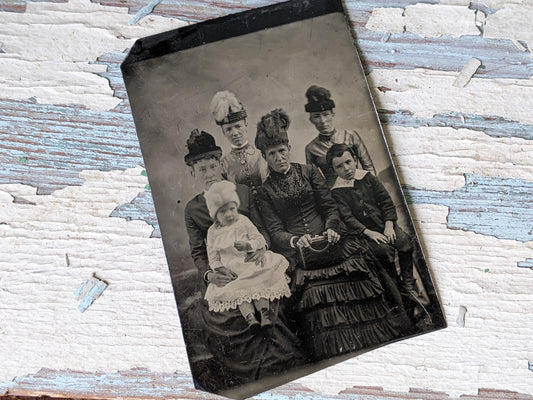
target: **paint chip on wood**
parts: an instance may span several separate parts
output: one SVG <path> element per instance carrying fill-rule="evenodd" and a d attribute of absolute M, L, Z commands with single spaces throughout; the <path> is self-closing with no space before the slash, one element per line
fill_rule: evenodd
<path fill-rule="evenodd" d="M 456 321 L 457 323 L 460 327 L 464 327 L 465 325 L 465 317 L 467 310 L 467 308 L 466 307 L 461 305 L 459 309 L 459 313 Z"/>
<path fill-rule="evenodd" d="M 153 9 L 163 0 L 152 0 L 150 3 L 140 9 L 132 20 L 129 21 L 129 25 L 133 25 L 135 24 L 143 18 L 151 13 L 152 13 Z"/>
<path fill-rule="evenodd" d="M 528 361 L 528 369 L 533 372 L 533 361 Z"/>
<path fill-rule="evenodd" d="M 461 88 L 465 87 L 471 79 L 481 65 L 481 61 L 475 58 L 471 58 L 467 64 L 465 65 L 453 84 L 453 86 Z"/>
<path fill-rule="evenodd" d="M 528 268 L 532 270 L 533 270 L 533 258 L 526 258 L 526 260 L 524 261 L 518 262 L 517 265 L 520 268 Z"/>
<path fill-rule="evenodd" d="M 512 39 L 512 42 L 515 46 L 517 48 L 521 51 L 524 52 L 528 51 L 528 49 L 521 41 L 514 39 Z"/>
<path fill-rule="evenodd" d="M 83 283 L 74 293 L 76 299 L 81 300 L 78 309 L 82 313 L 88 309 L 92 304 L 103 292 L 107 288 L 108 284 L 94 276 Z"/>

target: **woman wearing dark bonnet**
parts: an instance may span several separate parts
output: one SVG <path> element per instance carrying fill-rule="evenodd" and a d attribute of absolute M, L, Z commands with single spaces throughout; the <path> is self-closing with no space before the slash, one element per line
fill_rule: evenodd
<path fill-rule="evenodd" d="M 389 341 L 399 336 L 399 332 L 390 321 L 390 310 L 384 299 L 384 290 L 374 269 L 378 268 L 372 255 L 353 238 L 340 238 L 340 220 L 338 210 L 320 170 L 314 165 L 304 165 L 290 162 L 290 147 L 287 133 L 290 123 L 288 115 L 280 108 L 262 117 L 258 125 L 255 144 L 265 158 L 270 170 L 269 176 L 259 191 L 260 206 L 264 222 L 271 238 L 271 249 L 286 256 L 291 263 L 292 286 L 297 324 L 297 333 L 302 339 L 314 361 L 324 360 L 331 357 L 372 347 Z M 310 265 L 299 253 L 313 245 L 315 235 L 323 235 L 328 243 L 341 257 L 334 262 L 326 261 L 319 265 Z"/>
<path fill-rule="evenodd" d="M 365 145 L 358 133 L 354 130 L 343 129 L 336 127 L 334 119 L 335 115 L 334 110 L 335 104 L 328 89 L 314 85 L 306 91 L 307 104 L 305 106 L 305 111 L 309 113 L 309 119 L 319 133 L 305 148 L 306 163 L 315 165 L 320 168 L 326 179 L 328 186 L 331 187 L 336 179 L 336 175 L 326 160 L 326 153 L 333 144 L 340 143 L 345 143 L 352 149 L 358 163 L 358 168 L 372 172 L 375 176 L 375 169 L 373 163 Z"/>
<path fill-rule="evenodd" d="M 301 342 L 288 327 L 289 323 L 285 315 L 285 305 L 283 301 L 273 301 L 269 311 L 272 325 L 258 333 L 252 331 L 238 310 L 234 309 L 218 313 L 210 312 L 206 301 L 201 297 L 195 301 L 185 310 L 181 310 L 182 316 L 183 331 L 192 370 L 198 386 L 217 393 L 264 378 L 268 378 L 296 368 L 307 361 L 301 351 Z M 191 199 L 187 204 L 184 214 L 192 257 L 195 265 L 198 269 L 198 282 L 202 296 L 208 284 L 223 287 L 236 278 L 231 264 L 217 268 L 215 272 L 210 269 L 205 239 L 208 231 L 213 222 L 208 209 L 204 193 L 215 183 L 223 180 L 220 159 L 222 151 L 209 132 L 194 130 L 187 141 L 188 152 L 184 161 L 191 169 L 191 173 L 197 184 L 203 191 Z M 248 217 L 257 227 L 261 226 L 254 202 L 247 186 L 236 184 L 240 204 L 239 212 Z M 250 260 L 255 262 L 255 255 L 261 256 L 261 252 L 250 253 Z"/>

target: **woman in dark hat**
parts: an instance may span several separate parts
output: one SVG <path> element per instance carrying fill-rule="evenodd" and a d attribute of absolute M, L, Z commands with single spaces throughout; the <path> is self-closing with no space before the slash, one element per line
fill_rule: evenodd
<path fill-rule="evenodd" d="M 269 332 L 253 333 L 237 310 L 230 310 L 220 313 L 210 312 L 204 299 L 198 299 L 184 311 L 180 307 L 184 335 L 194 377 L 197 385 L 207 390 L 223 394 L 224 390 L 271 376 L 293 369 L 304 362 L 300 341 L 288 327 L 288 322 L 284 311 L 285 305 L 280 301 L 273 301 L 269 312 L 272 325 Z M 220 159 L 222 152 L 211 134 L 203 131 L 193 130 L 187 142 L 188 154 L 185 155 L 185 162 L 191 169 L 191 173 L 202 191 L 187 203 L 184 214 L 193 262 L 198 269 L 199 290 L 204 294 L 208 283 L 222 288 L 237 277 L 230 265 L 218 268 L 214 271 L 210 269 L 207 253 L 206 242 L 207 231 L 213 222 L 208 209 L 204 193 L 216 182 L 223 180 Z M 239 212 L 249 217 L 263 234 L 261 220 L 249 189 L 246 185 L 236 184 L 236 188 L 239 199 Z M 261 250 L 250 254 L 250 261 L 261 262 Z"/>
<path fill-rule="evenodd" d="M 309 113 L 309 120 L 315 127 L 319 133 L 317 137 L 310 142 L 305 148 L 306 164 L 313 164 L 319 167 L 326 178 L 328 186 L 331 187 L 336 179 L 336 176 L 326 160 L 326 156 L 327 152 L 332 145 L 338 143 L 344 143 L 352 148 L 357 160 L 359 169 L 363 169 L 372 172 L 375 176 L 375 170 L 367 149 L 358 133 L 354 130 L 338 129 L 335 125 L 334 120 L 335 114 L 333 110 L 336 107 L 329 91 L 325 88 L 314 85 L 306 90 L 307 103 L 304 110 Z"/>
<path fill-rule="evenodd" d="M 299 321 L 297 333 L 303 340 L 315 361 L 375 346 L 396 338 L 399 334 L 390 321 L 389 309 L 384 300 L 384 290 L 377 277 L 375 260 L 355 238 L 341 238 L 339 234 L 340 219 L 337 207 L 321 173 L 316 165 L 304 165 L 290 162 L 290 147 L 287 132 L 290 123 L 288 115 L 280 108 L 262 117 L 258 125 L 255 143 L 269 166 L 270 174 L 259 191 L 260 205 L 264 222 L 271 238 L 271 249 L 288 257 L 292 267 L 292 288 L 296 302 L 293 308 Z M 312 259 L 305 259 L 304 253 L 313 245 L 314 236 L 324 234 L 329 246 L 336 249 L 331 258 L 316 265 Z"/>
<path fill-rule="evenodd" d="M 211 111 L 215 119 L 216 124 L 220 126 L 223 134 L 231 145 L 231 150 L 229 154 L 224 155 L 221 159 L 222 171 L 229 181 L 246 185 L 251 188 L 254 196 L 258 188 L 266 178 L 268 171 L 265 161 L 261 156 L 260 151 L 249 143 L 247 135 L 247 112 L 239 100 L 234 93 L 227 91 L 216 92 L 211 103 Z"/>

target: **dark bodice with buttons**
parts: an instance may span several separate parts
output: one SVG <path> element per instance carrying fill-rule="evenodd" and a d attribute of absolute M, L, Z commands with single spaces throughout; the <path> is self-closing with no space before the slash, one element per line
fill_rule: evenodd
<path fill-rule="evenodd" d="M 262 216 L 272 241 L 272 250 L 278 251 L 287 256 L 292 254 L 294 250 L 290 245 L 290 239 L 294 236 L 298 237 L 306 234 L 317 235 L 321 234 L 328 228 L 338 231 L 339 221 L 338 210 L 322 175 L 316 166 L 304 165 L 292 163 L 287 174 L 282 174 L 271 171 L 268 178 L 259 191 L 260 205 Z"/>

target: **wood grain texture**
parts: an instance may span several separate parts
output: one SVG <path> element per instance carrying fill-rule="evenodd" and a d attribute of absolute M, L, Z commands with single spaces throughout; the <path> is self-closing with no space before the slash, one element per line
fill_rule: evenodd
<path fill-rule="evenodd" d="M 213 398 L 192 388 L 170 281 L 119 66 L 135 38 L 238 11 L 276 3 L 270 0 L 182 1 L 163 0 L 151 14 L 132 27 L 127 23 L 149 0 L 96 0 L 44 1 L 0 0 L 0 162 L 0 335 L 0 393 L 102 398 Z M 466 0 L 367 0 L 344 2 L 385 132 L 442 300 L 450 327 L 443 331 L 387 346 L 261 395 L 255 398 L 391 399 L 532 399 L 533 387 L 528 361 L 533 361 L 531 308 L 533 304 L 532 238 L 533 150 L 531 28 L 533 9 L 528 0 L 484 0 L 476 4 Z M 110 285 L 84 314 L 78 312 L 74 292 L 93 272 Z M 451 86 L 461 69 L 474 56 L 483 63 L 465 89 Z M 464 328 L 455 323 L 461 305 L 467 308 Z"/>

